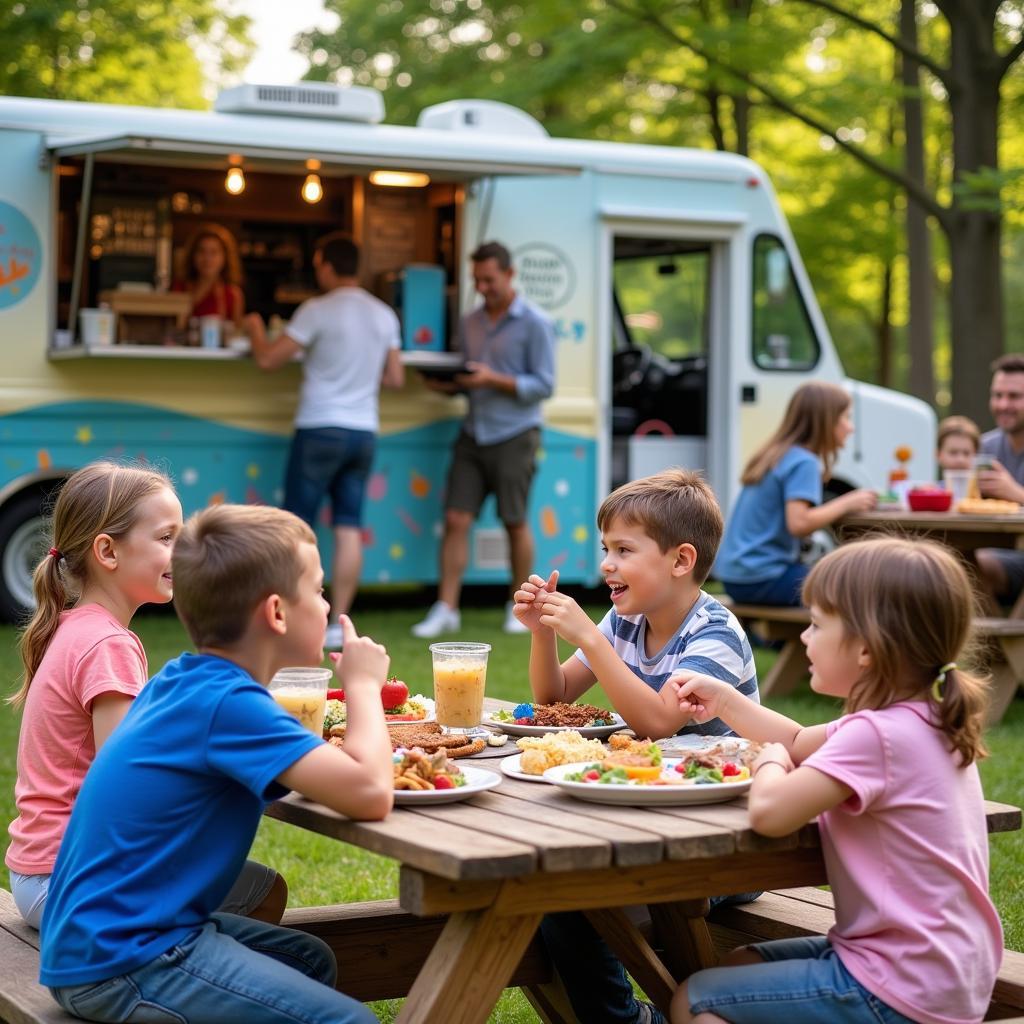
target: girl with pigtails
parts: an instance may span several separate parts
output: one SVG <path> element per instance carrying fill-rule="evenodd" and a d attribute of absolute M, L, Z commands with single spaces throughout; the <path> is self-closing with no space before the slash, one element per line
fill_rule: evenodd
<path fill-rule="evenodd" d="M 848 544 L 828 555 L 811 570 L 802 591 L 812 619 L 804 635 L 814 691 L 845 700 L 844 715 L 829 724 L 806 727 L 739 696 L 731 686 L 695 673 L 679 673 L 673 680 L 682 711 L 699 721 L 719 717 L 739 735 L 765 744 L 754 767 L 748 807 L 752 829 L 771 837 L 789 834 L 817 818 L 837 920 L 827 936 L 762 943 L 734 950 L 718 968 L 697 972 L 679 989 L 672 1005 L 672 1024 L 756 1024 L 831 1021 L 847 1024 L 974 1024 L 983 1020 L 1002 957 L 1002 925 L 988 894 L 988 839 L 977 760 L 985 755 L 981 732 L 986 701 L 985 684 L 961 667 L 971 631 L 975 599 L 966 572 L 954 554 L 935 543 L 881 537 Z"/>

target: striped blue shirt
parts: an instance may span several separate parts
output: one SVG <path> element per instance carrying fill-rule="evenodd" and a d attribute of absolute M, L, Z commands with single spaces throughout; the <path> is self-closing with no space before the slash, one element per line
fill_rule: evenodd
<path fill-rule="evenodd" d="M 759 703 L 759 693 L 752 650 L 742 627 L 734 614 L 713 597 L 702 591 L 677 632 L 661 650 L 650 656 L 646 654 L 646 617 L 642 615 L 620 616 L 612 608 L 597 626 L 620 658 L 650 689 L 658 692 L 671 675 L 681 670 L 696 671 L 734 686 L 744 695 Z M 715 718 L 701 725 L 691 723 L 679 730 L 679 734 L 733 735 L 732 730 L 720 719 Z M 576 655 L 587 667 L 592 668 L 582 650 L 577 650 Z"/>

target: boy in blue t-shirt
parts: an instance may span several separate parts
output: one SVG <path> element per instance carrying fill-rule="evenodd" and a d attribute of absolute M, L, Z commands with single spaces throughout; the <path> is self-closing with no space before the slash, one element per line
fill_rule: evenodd
<path fill-rule="evenodd" d="M 531 630 L 530 683 L 537 703 L 574 702 L 597 681 L 619 714 L 639 737 L 661 738 L 678 733 L 734 735 L 719 718 L 697 725 L 672 704 L 673 688 L 663 686 L 675 671 L 695 670 L 732 685 L 755 702 L 759 700 L 755 667 L 750 645 L 735 615 L 701 589 L 711 567 L 723 532 L 723 518 L 713 491 L 698 474 L 676 468 L 622 485 L 603 501 L 596 516 L 605 555 L 600 568 L 611 590 L 612 608 L 597 626 L 574 600 L 556 590 L 557 570 L 546 581 L 534 574 L 515 594 L 515 615 Z M 549 914 L 542 920 L 541 933 L 579 1020 L 619 1024 L 658 1024 L 664 1019 L 657 1009 L 636 999 L 622 965 L 580 912 Z M 557 637 L 577 646 L 576 654 L 559 663 Z M 742 894 L 729 900 L 748 901 L 758 894 Z"/>
<path fill-rule="evenodd" d="M 348 704 L 349 739 L 343 751 L 314 736 L 272 699 L 266 685 L 280 667 L 321 663 L 328 611 L 315 535 L 298 517 L 271 507 L 213 505 L 189 519 L 176 541 L 172 562 L 176 609 L 199 653 L 175 658 L 149 682 L 97 757 L 85 779 L 55 865 L 41 931 L 41 981 L 65 1010 L 88 1020 L 118 1022 L 131 1020 L 265 1023 L 287 1021 L 361 1024 L 377 1019 L 366 1007 L 334 990 L 336 964 L 331 950 L 315 936 L 216 911 L 244 862 L 266 804 L 293 789 L 354 819 L 384 818 L 393 804 L 391 749 L 379 695 L 390 662 L 383 646 L 359 636 L 344 616 L 345 652 L 339 668 Z"/>

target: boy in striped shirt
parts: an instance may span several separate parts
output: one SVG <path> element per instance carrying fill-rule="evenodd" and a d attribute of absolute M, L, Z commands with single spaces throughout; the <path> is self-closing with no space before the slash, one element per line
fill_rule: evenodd
<path fill-rule="evenodd" d="M 515 614 L 531 631 L 530 681 L 535 703 L 574 702 L 597 681 L 637 737 L 661 738 L 677 733 L 732 734 L 718 718 L 699 726 L 685 718 L 662 687 L 671 674 L 686 668 L 729 683 L 754 701 L 759 701 L 756 674 L 750 643 L 734 614 L 701 588 L 714 561 L 723 530 L 722 514 L 712 490 L 698 474 L 675 468 L 623 485 L 604 500 L 596 516 L 605 553 L 600 569 L 611 590 L 612 607 L 597 626 L 571 597 L 557 591 L 557 570 L 546 580 L 533 574 L 515 594 Z M 575 654 L 560 664 L 557 649 L 557 637 L 577 646 Z"/>
<path fill-rule="evenodd" d="M 596 626 L 573 599 L 557 591 L 557 570 L 546 580 L 533 574 L 515 594 L 514 614 L 531 630 L 530 682 L 536 703 L 574 702 L 597 681 L 637 737 L 663 738 L 678 733 L 733 735 L 719 718 L 697 725 L 681 712 L 664 683 L 677 670 L 695 670 L 727 682 L 754 701 L 760 700 L 751 648 L 737 617 L 701 588 L 712 566 L 723 532 L 723 517 L 713 492 L 700 475 L 676 468 L 625 484 L 604 500 L 596 516 L 605 555 L 600 568 L 611 591 L 612 608 Z M 544 915 L 540 930 L 553 963 L 566 988 L 576 1017 L 586 1024 L 665 1024 L 665 1019 L 655 1006 L 637 999 L 622 964 L 580 911 Z M 575 654 L 559 664 L 557 637 L 577 646 Z M 711 901 L 748 902 L 760 894 L 747 893 Z"/>

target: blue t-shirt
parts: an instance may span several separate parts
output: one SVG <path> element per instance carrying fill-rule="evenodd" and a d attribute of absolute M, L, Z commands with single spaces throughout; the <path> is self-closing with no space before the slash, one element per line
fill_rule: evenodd
<path fill-rule="evenodd" d="M 646 652 L 646 615 L 621 616 L 612 608 L 597 626 L 619 657 L 652 691 L 659 692 L 668 678 L 679 670 L 696 671 L 728 683 L 755 702 L 760 702 L 753 654 L 743 628 L 733 613 L 714 598 L 702 591 L 676 633 L 661 650 L 649 656 Z M 690 724 L 679 730 L 679 734 L 732 735 L 732 730 L 719 718 L 700 724 Z M 581 649 L 575 655 L 590 669 L 590 663 Z"/>
<path fill-rule="evenodd" d="M 728 523 L 713 571 L 718 580 L 733 583 L 757 583 L 776 579 L 799 560 L 800 541 L 787 530 L 785 515 L 786 502 L 800 499 L 818 506 L 822 500 L 822 467 L 818 456 L 803 447 L 793 445 L 758 483 L 744 486 Z"/>
<path fill-rule="evenodd" d="M 277 705 L 267 690 L 236 664 L 215 656 L 185 654 L 167 664 L 145 687 L 92 764 L 78 796 L 54 868 L 41 927 L 41 983 L 50 987 L 86 984 L 125 974 L 145 965 L 201 927 L 226 897 L 244 864 L 266 803 L 287 792 L 274 779 L 322 742 Z"/>

